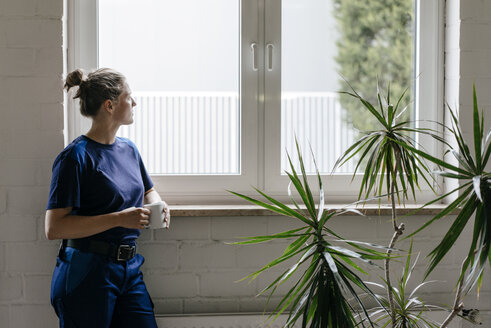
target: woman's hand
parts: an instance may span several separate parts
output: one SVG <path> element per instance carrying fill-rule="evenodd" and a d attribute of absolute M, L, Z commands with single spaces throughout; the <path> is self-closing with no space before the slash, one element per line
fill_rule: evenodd
<path fill-rule="evenodd" d="M 166 229 L 169 229 L 170 223 L 170 210 L 168 204 L 164 201 L 162 201 L 164 204 L 163 212 L 165 215 L 163 220 L 165 224 Z"/>
<path fill-rule="evenodd" d="M 163 207 L 163 212 L 164 216 L 163 220 L 166 225 L 166 229 L 169 229 L 170 221 L 170 210 L 167 203 L 161 199 L 161 198 L 157 191 L 153 187 L 146 192 L 145 191 L 144 200 L 144 204 L 150 204 L 154 203 L 161 202 L 165 205 Z"/>
<path fill-rule="evenodd" d="M 149 220 L 150 210 L 145 208 L 140 208 L 133 207 L 125 209 L 119 212 L 118 213 L 120 223 L 119 226 L 132 229 L 143 229 L 149 224 Z"/>

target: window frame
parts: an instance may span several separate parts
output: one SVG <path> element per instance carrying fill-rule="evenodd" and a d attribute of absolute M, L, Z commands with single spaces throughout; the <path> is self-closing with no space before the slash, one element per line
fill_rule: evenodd
<path fill-rule="evenodd" d="M 240 124 L 241 156 L 241 175 L 152 175 L 155 187 L 170 204 L 224 204 L 243 203 L 240 199 L 226 191 L 231 190 L 248 195 L 256 195 L 252 187 L 256 187 L 283 201 L 288 201 L 287 190 L 288 181 L 286 176 L 280 174 L 281 156 L 281 126 L 278 118 L 281 113 L 281 50 L 281 0 L 265 0 L 249 1 L 241 0 L 240 5 L 240 103 L 241 113 Z M 443 39 L 444 3 L 437 0 L 416 0 L 417 17 L 415 53 L 419 76 L 415 82 L 415 93 L 419 108 L 436 108 L 432 111 L 420 111 L 418 119 L 443 122 Z M 90 68 L 97 67 L 98 23 L 98 0 L 67 0 L 67 73 L 76 68 Z M 344 203 L 356 200 L 360 178 L 359 173 L 350 184 L 353 174 L 335 174 L 328 176 L 322 176 L 328 203 Z M 90 120 L 81 116 L 78 110 L 78 104 L 68 95 L 65 105 L 65 140 L 66 144 L 90 128 Z M 265 70 L 266 56 L 266 44 L 273 44 L 273 71 Z M 442 155 L 442 149 L 432 140 L 421 140 L 433 154 Z M 423 188 L 418 202 L 426 201 L 433 196 L 429 188 Z M 258 70 L 254 71 L 251 66 L 254 54 L 251 50 L 251 43 L 257 44 L 255 55 Z M 308 177 L 316 193 L 316 177 Z"/>
<path fill-rule="evenodd" d="M 250 186 L 258 184 L 258 178 L 256 169 L 258 161 L 256 147 L 258 143 L 258 128 L 256 123 L 258 115 L 257 96 L 258 84 L 260 71 L 251 70 L 249 65 L 252 61 L 252 54 L 250 50 L 250 44 L 254 42 L 258 44 L 259 26 L 257 13 L 258 9 L 258 3 L 253 1 L 241 1 L 240 14 L 245 13 L 252 19 L 244 20 L 240 19 L 241 28 L 240 51 L 240 103 L 241 113 L 239 134 L 241 151 L 240 175 L 186 175 L 182 176 L 164 175 L 151 175 L 156 189 L 170 202 L 174 204 L 192 204 L 197 202 L 211 204 L 234 201 L 238 198 L 225 190 L 232 190 L 248 194 L 252 194 Z M 76 0 L 68 2 L 68 39 L 67 72 L 78 68 L 90 69 L 98 66 L 97 59 L 98 31 L 98 0 Z M 79 135 L 85 133 L 90 127 L 91 121 L 80 114 L 78 108 L 78 104 L 68 95 L 65 108 L 65 113 L 67 118 L 65 133 L 67 138 L 65 143 L 68 143 Z M 248 134 L 241 133 L 246 130 L 246 125 Z"/>
<path fill-rule="evenodd" d="M 415 32 L 415 65 L 418 69 L 414 86 L 417 102 L 416 121 L 443 122 L 443 99 L 443 56 L 444 6 L 443 2 L 436 0 L 415 0 L 416 21 Z M 280 63 L 279 65 L 273 65 L 273 71 L 266 72 L 265 81 L 265 88 L 270 96 L 265 98 L 265 123 L 268 127 L 265 132 L 265 191 L 274 195 L 282 195 L 288 187 L 289 180 L 287 176 L 281 174 L 281 155 L 280 151 L 281 137 L 281 122 L 277 118 L 281 116 L 281 57 L 280 51 L 276 51 L 273 55 L 274 62 Z M 321 176 L 327 201 L 333 203 L 356 202 L 363 174 L 356 174 L 352 182 L 353 174 L 345 173 L 336 173 Z M 267 26 L 265 32 L 267 43 L 272 43 L 275 49 L 281 49 L 281 20 L 273 13 L 281 11 L 281 0 L 268 0 L 266 8 L 266 21 L 271 23 Z M 427 151 L 437 156 L 441 156 L 443 152 L 442 147 L 433 138 L 425 136 L 420 138 L 419 143 L 424 144 Z M 434 193 L 428 186 L 422 185 L 421 191 L 418 195 L 417 202 L 426 202 L 434 198 Z M 317 176 L 309 176 L 309 183 L 314 192 L 318 192 Z M 441 131 L 441 127 L 433 123 L 428 123 L 424 126 Z M 437 178 L 437 182 L 440 186 L 443 179 Z M 422 108 L 429 108 L 434 110 L 423 111 Z"/>

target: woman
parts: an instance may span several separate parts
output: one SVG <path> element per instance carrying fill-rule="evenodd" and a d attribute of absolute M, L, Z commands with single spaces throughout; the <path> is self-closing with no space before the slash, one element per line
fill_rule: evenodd
<path fill-rule="evenodd" d="M 67 75 L 65 86 L 67 90 L 79 86 L 75 98 L 80 98 L 80 108 L 82 115 L 92 118 L 92 125 L 88 133 L 77 138 L 61 152 L 54 162 L 50 192 L 46 215 L 45 228 L 47 239 L 63 239 L 52 280 L 51 301 L 60 321 L 60 327 L 156 327 L 152 302 L 142 278 L 140 267 L 145 259 L 136 252 L 136 240 L 141 231 L 149 222 L 150 211 L 142 206 L 146 204 L 161 201 L 145 168 L 136 146 L 128 139 L 116 137 L 119 126 L 133 123 L 133 109 L 136 105 L 124 75 L 111 69 L 98 69 L 84 78 L 82 70 L 76 70 Z M 164 209 L 167 228 L 170 222 L 170 214 L 166 203 Z"/>

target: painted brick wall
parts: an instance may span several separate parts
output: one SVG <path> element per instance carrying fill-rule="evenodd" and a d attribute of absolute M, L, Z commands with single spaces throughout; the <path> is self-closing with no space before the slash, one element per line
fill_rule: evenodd
<path fill-rule="evenodd" d="M 63 146 L 63 98 L 61 78 L 63 73 L 62 28 L 63 0 L 0 0 L 0 327 L 56 327 L 56 318 L 49 304 L 50 276 L 52 272 L 57 245 L 45 239 L 43 216 L 49 185 L 51 166 L 54 157 Z"/>
<path fill-rule="evenodd" d="M 56 155 L 63 147 L 63 98 L 61 77 L 63 72 L 62 28 L 63 0 L 0 0 L 0 322 L 2 327 L 56 327 L 56 318 L 49 304 L 50 277 L 55 260 L 58 242 L 48 242 L 44 236 L 44 211 L 49 185 L 51 164 Z M 198 217 L 173 218 L 172 231 L 145 231 L 140 240 L 140 249 L 146 258 L 143 272 L 159 313 L 243 312 L 261 311 L 266 303 L 264 297 L 255 298 L 255 294 L 273 278 L 274 273 L 267 273 L 250 284 L 235 282 L 283 251 L 285 244 L 275 243 L 265 246 L 232 246 L 224 243 L 237 237 L 285 230 L 295 225 L 288 219 L 277 217 Z M 491 78 L 489 69 L 491 65 L 490 4 L 485 0 L 448 0 L 448 5 L 456 10 L 454 25 L 447 28 L 448 33 L 463 35 L 455 43 L 448 45 L 446 54 L 449 60 L 454 53 L 459 68 L 453 73 L 447 72 L 447 84 L 462 85 L 457 98 L 463 108 L 469 104 L 469 82 L 476 80 L 480 93 L 481 105 L 491 109 Z M 385 218 L 365 218 L 343 217 L 333 222 L 333 229 L 352 238 L 386 243 L 390 235 L 390 226 Z M 430 286 L 425 292 L 428 299 L 452 301 L 450 297 L 466 240 L 462 238 L 460 246 L 453 250 L 431 278 L 446 281 Z M 441 236 L 448 223 L 442 221 L 417 237 L 417 247 L 425 255 Z M 489 274 L 480 297 L 479 308 L 491 310 Z M 415 217 L 407 220 L 408 230 L 420 225 L 425 217 Z M 424 269 L 425 260 L 423 256 L 418 267 L 417 279 Z M 465 302 L 472 306 L 475 298 L 471 297 Z"/>
<path fill-rule="evenodd" d="M 491 12 L 491 2 L 486 0 L 453 0 L 447 2 L 449 21 L 447 29 L 448 39 L 446 50 L 447 73 L 446 80 L 447 85 L 446 95 L 452 107 L 458 103 L 460 116 L 471 117 L 472 107 L 472 86 L 475 82 L 480 109 L 485 109 L 486 119 L 486 127 L 491 125 L 491 95 L 489 91 L 491 87 L 491 37 L 491 20 L 489 16 Z M 464 137 L 472 138 L 472 119 L 465 119 L 462 124 Z"/>
<path fill-rule="evenodd" d="M 231 245 L 226 243 L 237 240 L 241 236 L 248 236 L 279 232 L 298 227 L 296 220 L 284 217 L 221 217 L 211 218 L 182 217 L 174 218 L 171 231 L 145 231 L 144 241 L 140 241 L 140 251 L 146 258 L 144 276 L 159 313 L 246 312 L 262 312 L 266 303 L 267 295 L 259 297 L 254 296 L 271 282 L 292 263 L 288 264 L 261 275 L 253 282 L 234 282 L 246 276 L 275 258 L 281 255 L 287 245 L 284 241 L 258 245 Z M 456 281 L 461 261 L 465 255 L 470 230 L 468 229 L 456 247 L 450 251 L 448 255 L 430 277 L 430 280 L 440 280 L 423 290 L 422 294 L 426 300 L 439 303 L 446 302 L 450 303 L 453 296 L 452 291 Z M 344 236 L 357 240 L 369 241 L 387 245 L 392 233 L 389 217 L 343 217 L 334 218 L 330 224 L 330 228 Z M 427 264 L 425 257 L 429 251 L 435 247 L 447 230 L 448 221 L 444 220 L 431 226 L 414 239 L 414 250 L 421 253 L 412 281 L 413 285 L 420 282 Z M 491 308 L 491 282 L 488 275 L 484 281 L 479 304 L 480 309 Z M 413 231 L 429 218 L 424 216 L 415 216 L 405 220 L 407 231 Z M 378 276 L 384 273 L 379 270 L 375 272 L 372 267 L 368 280 L 380 282 Z M 401 270 L 400 263 L 394 263 L 394 274 L 400 275 Z M 408 249 L 409 242 L 405 241 L 397 245 L 402 249 Z M 475 297 L 470 296 L 465 303 L 472 306 L 475 302 Z M 278 290 L 280 296 L 287 290 L 286 286 Z M 272 304 L 279 299 L 275 297 Z"/>

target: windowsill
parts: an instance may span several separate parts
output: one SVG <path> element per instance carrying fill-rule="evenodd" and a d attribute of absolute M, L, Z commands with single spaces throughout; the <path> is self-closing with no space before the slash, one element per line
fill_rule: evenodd
<path fill-rule="evenodd" d="M 171 215 L 175 217 L 190 217 L 188 216 L 197 217 L 201 216 L 206 217 L 229 216 L 277 216 L 278 214 L 271 211 L 255 205 L 176 205 L 171 207 L 170 205 Z M 383 205 L 379 206 L 375 204 L 370 204 L 363 207 L 351 207 L 352 209 L 356 209 L 368 216 L 391 216 L 391 210 L 390 205 Z M 418 211 L 418 212 L 412 215 L 436 215 L 447 206 L 445 205 L 432 205 Z M 400 216 L 409 214 L 421 206 L 419 205 L 407 205 L 404 207 L 401 206 L 397 208 L 397 215 Z M 342 205 L 332 204 L 334 205 L 327 205 L 329 209 L 339 210 L 347 208 Z M 341 215 L 351 216 L 356 214 L 348 212 Z M 452 214 L 457 214 L 459 210 L 455 210 Z"/>

